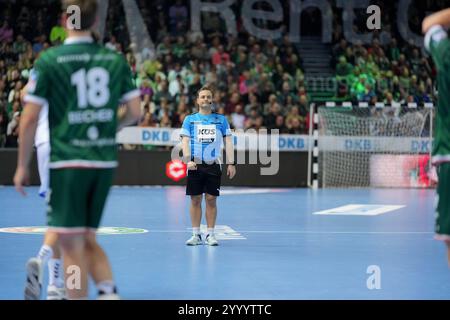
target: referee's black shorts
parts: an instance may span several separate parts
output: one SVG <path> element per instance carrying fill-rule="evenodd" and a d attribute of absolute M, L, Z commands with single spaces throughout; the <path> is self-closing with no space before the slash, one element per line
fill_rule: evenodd
<path fill-rule="evenodd" d="M 203 163 L 201 164 L 197 164 L 197 170 L 188 170 L 187 174 L 187 178 L 186 195 L 192 195 L 190 196 L 200 195 L 206 193 L 215 196 L 219 196 L 220 194 L 221 177 L 222 175 L 221 165 L 217 163 L 211 164 L 207 164 Z"/>

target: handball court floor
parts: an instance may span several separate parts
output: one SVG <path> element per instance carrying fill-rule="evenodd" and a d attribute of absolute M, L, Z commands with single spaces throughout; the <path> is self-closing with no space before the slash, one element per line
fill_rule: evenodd
<path fill-rule="evenodd" d="M 368 299 L 450 299 L 450 270 L 447 265 L 445 245 L 433 239 L 435 190 L 410 189 L 270 189 L 224 188 L 218 200 L 218 216 L 216 233 L 220 245 L 216 247 L 201 246 L 189 247 L 184 244 L 190 235 L 189 200 L 184 194 L 184 187 L 112 187 L 102 222 L 102 227 L 140 228 L 149 231 L 144 233 L 104 234 L 97 236 L 110 258 L 120 295 L 123 299 L 182 300 L 227 300 Z M 0 299 L 22 299 L 26 261 L 39 250 L 43 236 L 39 234 L 0 232 Z M 0 228 L 45 226 L 45 203 L 37 194 L 37 187 L 27 187 L 28 196 L 24 199 L 11 187 L 0 187 Z M 90 283 L 90 298 L 96 298 L 95 289 Z M 323 214 L 314 213 L 334 209 Z M 46 270 L 44 286 L 47 280 Z"/>

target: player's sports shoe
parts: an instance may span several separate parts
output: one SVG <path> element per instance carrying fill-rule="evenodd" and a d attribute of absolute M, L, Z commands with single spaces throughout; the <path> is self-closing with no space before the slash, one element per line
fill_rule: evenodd
<path fill-rule="evenodd" d="M 192 237 L 186 241 L 186 245 L 191 246 L 202 245 L 203 243 L 202 239 L 200 234 L 196 235 L 192 235 Z"/>
<path fill-rule="evenodd" d="M 39 300 L 41 296 L 42 284 L 43 273 L 42 262 L 40 259 L 33 257 L 35 258 L 30 258 L 27 262 L 26 267 L 26 271 L 27 275 L 25 288 L 24 295 L 25 300 Z"/>
<path fill-rule="evenodd" d="M 53 285 L 49 285 L 47 288 L 47 300 L 66 300 L 65 288 L 59 288 Z"/>
<path fill-rule="evenodd" d="M 209 233 L 206 237 L 205 242 L 207 245 L 212 246 L 218 246 L 218 241 L 216 239 L 214 235 L 209 235 Z"/>
<path fill-rule="evenodd" d="M 119 295 L 115 293 L 111 293 L 113 294 L 99 294 L 97 298 L 97 300 L 121 300 Z"/>

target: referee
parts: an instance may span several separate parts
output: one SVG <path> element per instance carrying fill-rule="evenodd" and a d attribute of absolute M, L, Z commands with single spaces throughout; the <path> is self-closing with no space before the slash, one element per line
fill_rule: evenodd
<path fill-rule="evenodd" d="M 185 118 L 181 129 L 183 158 L 188 168 L 186 195 L 191 196 L 190 216 L 193 229 L 193 234 L 191 238 L 187 240 L 186 244 L 192 246 L 204 244 L 200 232 L 200 226 L 202 215 L 202 210 L 201 206 L 203 193 L 205 194 L 206 210 L 207 232 L 205 240 L 206 245 L 217 246 L 218 243 L 214 235 L 214 230 L 217 214 L 216 198 L 219 196 L 222 171 L 221 159 L 221 143 L 224 139 L 227 163 L 227 174 L 231 180 L 235 176 L 236 170 L 234 158 L 234 150 L 230 128 L 227 120 L 225 116 L 212 112 L 213 96 L 214 94 L 213 89 L 207 86 L 203 86 L 198 92 L 196 102 L 199 108 L 199 112 L 190 115 Z"/>

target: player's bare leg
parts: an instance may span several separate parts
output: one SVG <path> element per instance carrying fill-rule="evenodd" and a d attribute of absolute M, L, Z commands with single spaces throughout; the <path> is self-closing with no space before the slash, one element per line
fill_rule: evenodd
<path fill-rule="evenodd" d="M 86 251 L 88 259 L 88 266 L 89 272 L 97 286 L 99 294 L 99 299 L 118 299 L 117 290 L 113 278 L 111 266 L 108 259 L 106 254 L 96 240 L 96 236 L 95 232 L 88 232 L 86 236 Z"/>
<path fill-rule="evenodd" d="M 209 194 L 205 194 L 206 208 L 206 215 L 207 227 L 210 228 L 214 228 L 215 226 L 217 214 L 217 208 L 216 201 L 217 197 Z"/>
<path fill-rule="evenodd" d="M 192 227 L 200 227 L 202 212 L 201 204 L 202 202 L 202 195 L 199 195 L 195 196 L 191 196 L 191 201 L 190 212 Z"/>
<path fill-rule="evenodd" d="M 67 234 L 59 233 L 58 236 L 64 258 L 64 262 L 66 285 L 66 292 L 68 299 L 87 299 L 88 295 L 88 259 L 86 253 L 86 237 L 85 233 Z"/>
<path fill-rule="evenodd" d="M 207 235 L 205 240 L 206 244 L 213 246 L 219 245 L 218 244 L 218 243 L 216 239 L 215 240 L 214 229 L 216 223 L 217 213 L 217 205 L 216 203 L 217 197 L 209 194 L 205 194 L 206 207 L 206 211 L 207 231 Z"/>
<path fill-rule="evenodd" d="M 448 265 L 450 269 L 450 240 L 445 240 L 444 242 L 446 243 L 447 249 Z"/>
<path fill-rule="evenodd" d="M 191 196 L 190 214 L 193 231 L 193 234 L 191 238 L 187 240 L 186 244 L 191 246 L 198 245 L 202 244 L 202 241 L 200 233 L 200 227 L 202 212 L 201 204 L 202 200 L 202 195 L 198 195 L 194 196 Z"/>

